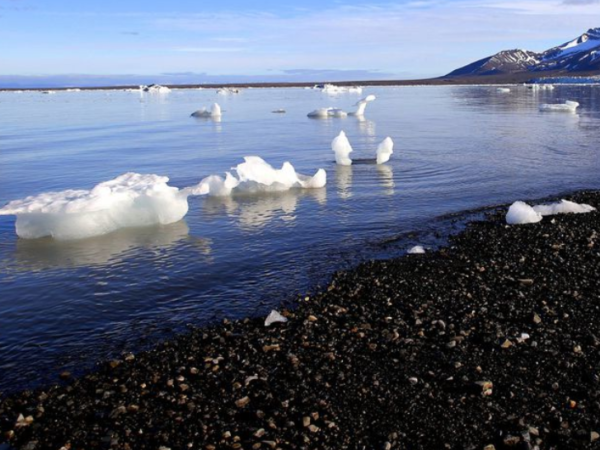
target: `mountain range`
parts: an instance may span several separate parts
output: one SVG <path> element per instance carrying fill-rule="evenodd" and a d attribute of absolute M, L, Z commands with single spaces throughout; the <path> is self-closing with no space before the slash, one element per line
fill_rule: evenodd
<path fill-rule="evenodd" d="M 496 76 L 526 74 L 543 76 L 550 73 L 554 76 L 559 75 L 571 75 L 588 74 L 596 72 L 600 75 L 600 28 L 593 28 L 575 39 L 542 52 L 535 52 L 521 49 L 505 50 L 496 54 L 472 63 L 451 72 L 444 78 L 485 76 L 496 75 Z"/>

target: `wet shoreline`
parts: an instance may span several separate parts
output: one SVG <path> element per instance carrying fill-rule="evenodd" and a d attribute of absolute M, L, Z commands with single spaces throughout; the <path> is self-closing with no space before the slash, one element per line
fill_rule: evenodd
<path fill-rule="evenodd" d="M 484 220 L 472 222 L 437 252 L 365 263 L 354 269 L 336 273 L 328 287 L 302 300 L 294 310 L 283 311 L 289 321 L 264 328 L 263 319 L 245 319 L 203 329 L 196 328 L 145 353 L 127 354 L 76 380 L 64 372 L 62 385 L 14 394 L 0 402 L 0 432 L 16 448 L 41 449 L 47 448 L 184 449 L 238 448 L 403 449 L 423 448 L 480 449 L 490 444 L 498 448 L 594 448 L 599 445 L 600 421 L 600 230 L 599 213 L 547 217 L 539 224 L 506 227 L 503 218 L 506 208 L 500 207 Z M 564 197 L 600 207 L 600 191 L 583 191 Z"/>

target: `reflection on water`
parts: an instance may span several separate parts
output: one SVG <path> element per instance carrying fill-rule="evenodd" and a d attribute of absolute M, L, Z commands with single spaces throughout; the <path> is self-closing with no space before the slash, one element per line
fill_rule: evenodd
<path fill-rule="evenodd" d="M 376 125 L 374 121 L 368 119 L 363 116 L 354 116 L 355 119 L 358 126 L 359 132 L 367 136 L 376 137 Z"/>
<path fill-rule="evenodd" d="M 352 197 L 352 192 L 351 190 L 353 174 L 353 167 L 349 166 L 335 165 L 335 180 L 338 193 L 339 197 L 346 200 Z"/>
<path fill-rule="evenodd" d="M 14 253 L 14 259 L 8 255 L 9 260 L 6 265 L 7 269 L 24 270 L 38 270 L 98 265 L 102 265 L 108 263 L 115 264 L 120 261 L 120 257 L 126 254 L 131 250 L 143 249 L 156 250 L 167 250 L 180 244 L 185 240 L 191 238 L 188 236 L 189 228 L 184 220 L 168 225 L 121 229 L 106 235 L 81 240 L 65 241 L 58 241 L 51 238 L 32 239 L 16 239 Z M 194 243 L 200 254 L 209 255 L 211 251 L 210 240 L 194 238 Z"/>
<path fill-rule="evenodd" d="M 383 193 L 386 195 L 394 195 L 395 191 L 394 192 L 395 184 L 393 177 L 393 170 L 391 166 L 384 164 L 376 165 L 380 183 L 383 188 Z"/>
<path fill-rule="evenodd" d="M 202 208 L 204 217 L 217 217 L 224 212 L 229 216 L 234 218 L 241 229 L 249 229 L 263 227 L 275 220 L 290 222 L 296 219 L 295 213 L 298 202 L 301 198 L 309 198 L 324 206 L 327 200 L 326 188 L 319 189 L 293 189 L 288 191 L 219 197 L 208 197 L 203 200 Z"/>
<path fill-rule="evenodd" d="M 220 133 L 222 132 L 222 116 L 198 117 L 193 116 L 190 118 L 199 123 L 205 123 L 209 122 L 213 124 L 213 128 L 215 132 Z"/>

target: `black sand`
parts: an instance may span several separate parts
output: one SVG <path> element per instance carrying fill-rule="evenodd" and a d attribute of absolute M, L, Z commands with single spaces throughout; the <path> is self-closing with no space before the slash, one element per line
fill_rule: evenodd
<path fill-rule="evenodd" d="M 20 393 L 0 401 L 0 432 L 14 447 L 28 449 L 207 449 L 228 448 L 251 449 L 433 449 L 534 448 L 547 449 L 600 448 L 600 213 L 547 217 L 539 224 L 508 227 L 504 222 L 504 208 L 484 221 L 473 223 L 439 252 L 365 264 L 351 271 L 337 274 L 325 292 L 302 301 L 294 311 L 285 311 L 290 321 L 265 328 L 262 318 L 223 324 L 210 329 L 196 329 L 153 350 L 108 363 L 81 379 L 72 380 L 64 373 L 65 383 L 42 391 Z M 600 207 L 600 192 L 580 192 L 570 199 Z"/>

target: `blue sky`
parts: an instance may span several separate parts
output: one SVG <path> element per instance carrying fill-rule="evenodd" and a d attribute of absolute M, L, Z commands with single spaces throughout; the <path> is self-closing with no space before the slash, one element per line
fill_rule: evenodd
<path fill-rule="evenodd" d="M 97 75 L 187 73 L 215 75 L 270 77 L 292 72 L 296 76 L 304 70 L 343 71 L 376 77 L 410 78 L 441 75 L 463 65 L 507 48 L 545 49 L 576 37 L 589 28 L 600 26 L 600 0 L 415 0 L 388 2 L 313 0 L 291 1 L 199 1 L 109 0 L 97 1 L 53 0 L 0 0 L 0 41 L 2 45 L 0 75 L 28 75 L 93 74 Z"/>

